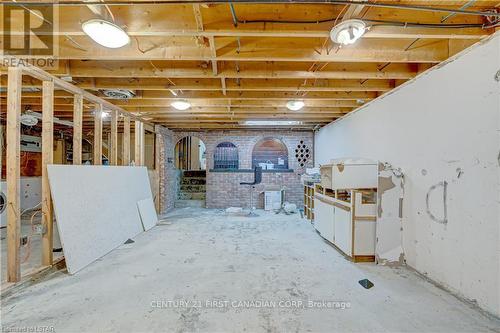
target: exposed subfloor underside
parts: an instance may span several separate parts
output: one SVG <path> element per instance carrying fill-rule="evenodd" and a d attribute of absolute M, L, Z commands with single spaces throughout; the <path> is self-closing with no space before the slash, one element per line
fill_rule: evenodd
<path fill-rule="evenodd" d="M 194 208 L 176 209 L 169 214 L 163 224 L 137 237 L 134 243 L 123 246 L 73 276 L 60 272 L 50 279 L 29 287 L 3 300 L 2 309 L 2 327 L 53 326 L 56 332 L 81 331 L 132 331 L 136 332 L 161 331 L 242 332 L 307 331 L 316 332 L 415 331 L 470 332 L 499 330 L 500 322 L 487 317 L 469 305 L 429 283 L 408 269 L 351 263 L 318 236 L 311 225 L 297 215 L 289 216 L 261 212 L 258 218 L 227 216 L 222 211 Z M 324 308 L 308 308 L 308 300 L 349 302 L 350 307 L 346 309 Z M 359 285 L 358 280 L 369 278 L 376 285 L 368 290 Z M 238 301 L 264 301 L 269 303 L 259 308 Z M 227 306 L 215 308 L 206 301 L 229 301 Z M 305 307 L 289 306 L 288 300 L 302 301 Z M 182 300 L 193 302 L 193 307 L 180 306 Z"/>

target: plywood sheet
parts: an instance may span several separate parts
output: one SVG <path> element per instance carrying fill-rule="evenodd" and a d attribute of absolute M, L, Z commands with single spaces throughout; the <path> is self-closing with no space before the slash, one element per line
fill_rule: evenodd
<path fill-rule="evenodd" d="M 137 202 L 137 205 L 142 222 L 143 227 L 145 232 L 146 231 L 152 228 L 157 224 L 158 220 L 157 214 L 155 208 L 154 203 L 152 198 L 148 198 L 148 199 L 141 200 Z"/>
<path fill-rule="evenodd" d="M 152 197 L 147 171 L 146 167 L 106 166 L 68 165 L 48 165 L 48 171 L 49 179 L 57 224 L 69 274 L 73 274 L 124 243 L 128 238 L 132 238 L 143 231 L 142 225 L 137 206 L 138 201 Z"/>

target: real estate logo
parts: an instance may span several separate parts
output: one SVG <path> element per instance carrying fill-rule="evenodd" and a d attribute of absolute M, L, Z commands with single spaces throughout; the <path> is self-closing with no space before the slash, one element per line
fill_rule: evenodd
<path fill-rule="evenodd" d="M 1 49 L 2 65 L 8 67 L 28 63 L 43 68 L 52 68 L 57 67 L 58 41 L 58 11 L 56 5 L 29 5 L 10 3 L 1 5 L 2 15 L 2 20 Z"/>

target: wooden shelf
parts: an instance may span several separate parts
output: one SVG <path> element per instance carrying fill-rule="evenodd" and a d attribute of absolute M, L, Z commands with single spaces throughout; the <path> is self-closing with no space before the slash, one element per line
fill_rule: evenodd
<path fill-rule="evenodd" d="M 315 190 L 313 186 L 308 185 L 304 185 L 304 217 L 312 223 L 314 219 L 314 194 Z"/>

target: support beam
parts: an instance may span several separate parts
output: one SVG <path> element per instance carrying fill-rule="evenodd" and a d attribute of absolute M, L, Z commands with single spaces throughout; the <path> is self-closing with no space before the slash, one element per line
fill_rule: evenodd
<path fill-rule="evenodd" d="M 123 126 L 123 145 L 122 149 L 123 149 L 122 163 L 125 167 L 126 166 L 130 165 L 130 118 L 126 116 L 124 117 Z"/>
<path fill-rule="evenodd" d="M 20 126 L 21 104 L 22 78 L 22 69 L 11 67 L 8 70 L 8 88 L 7 121 L 7 150 L 6 148 L 7 184 L 7 282 L 15 282 L 19 281 L 21 277 L 20 266 L 20 229 L 21 225 L 20 210 Z"/>
<path fill-rule="evenodd" d="M 42 226 L 43 230 L 42 237 L 42 266 L 51 266 L 53 261 L 53 208 L 47 169 L 47 165 L 53 164 L 53 123 L 54 101 L 54 81 L 44 81 L 42 90 L 43 96 L 42 127 L 42 213 Z"/>
<path fill-rule="evenodd" d="M 114 165 L 114 166 L 118 165 L 118 113 L 115 111 L 111 111 L 111 127 L 110 142 L 109 153 L 110 165 Z"/>
<path fill-rule="evenodd" d="M 74 96 L 73 117 L 73 165 L 82 165 L 82 133 L 83 111 L 83 100 L 82 95 L 78 94 Z"/>
<path fill-rule="evenodd" d="M 144 127 L 143 123 L 139 121 L 135 121 L 135 151 L 134 149 L 135 157 L 135 164 L 136 166 L 140 166 L 144 165 Z"/>
<path fill-rule="evenodd" d="M 215 37 L 211 36 L 207 39 L 209 39 L 209 44 L 211 57 L 212 59 L 211 64 L 212 62 L 212 67 L 213 75 L 216 76 L 218 75 L 218 71 L 217 56 L 215 41 Z"/>
<path fill-rule="evenodd" d="M 93 165 L 102 165 L 102 119 L 103 107 L 100 103 L 96 108 L 94 116 L 94 138 L 93 153 L 94 151 L 93 158 Z"/>
<path fill-rule="evenodd" d="M 223 95 L 226 95 L 227 93 L 226 87 L 226 83 L 225 78 L 221 78 L 221 84 Z"/>

